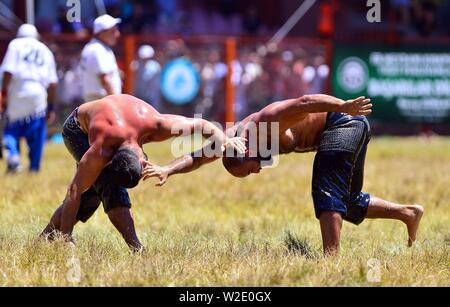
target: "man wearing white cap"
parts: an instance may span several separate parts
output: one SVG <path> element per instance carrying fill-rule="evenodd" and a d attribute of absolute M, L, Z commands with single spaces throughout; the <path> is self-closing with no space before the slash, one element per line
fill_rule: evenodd
<path fill-rule="evenodd" d="M 39 172 L 40 165 L 47 133 L 47 123 L 51 124 L 55 117 L 53 110 L 53 105 L 56 95 L 57 77 L 55 59 L 50 49 L 38 40 L 39 35 L 37 30 L 33 25 L 25 24 L 19 28 L 16 39 L 12 40 L 9 45 L 2 66 L 3 75 L 2 88 L 2 93 L 0 101 L 0 113 L 7 117 L 7 124 L 4 134 L 4 141 L 7 154 L 8 173 L 14 173 L 22 170 L 19 151 L 19 143 L 21 138 L 25 138 L 29 148 L 30 172 Z"/>
<path fill-rule="evenodd" d="M 99 99 L 111 94 L 121 94 L 122 90 L 122 84 L 116 59 L 112 49 L 116 44 L 120 36 L 117 26 L 121 21 L 120 19 L 111 17 L 110 15 L 103 15 L 95 19 L 93 31 L 94 37 L 84 48 L 82 52 L 80 67 L 82 71 L 83 89 L 83 94 L 85 101 L 90 101 Z"/>
<path fill-rule="evenodd" d="M 138 50 L 138 60 L 133 63 L 133 68 L 135 71 L 137 79 L 135 83 L 134 95 L 142 100 L 147 101 L 156 109 L 161 112 L 162 108 L 160 94 L 160 81 L 161 65 L 154 59 L 155 51 L 151 45 L 143 45 Z"/>

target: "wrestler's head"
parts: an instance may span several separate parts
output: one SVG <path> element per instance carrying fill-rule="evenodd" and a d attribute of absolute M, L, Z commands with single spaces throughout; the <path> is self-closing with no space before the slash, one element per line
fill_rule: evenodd
<path fill-rule="evenodd" d="M 248 141 L 246 142 L 247 149 L 244 155 L 238 154 L 235 150 L 231 153 L 224 151 L 224 155 L 222 159 L 223 165 L 228 172 L 232 175 L 239 178 L 243 178 L 248 176 L 253 173 L 260 173 L 262 166 L 261 164 L 264 159 L 257 154 L 255 150 L 251 151 L 248 147 L 249 147 Z M 238 135 L 245 135 L 241 131 L 245 131 L 246 127 L 237 125 L 233 127 L 226 130 L 227 137 L 234 137 Z M 248 140 L 248 132 L 247 134 L 247 138 Z"/>
<path fill-rule="evenodd" d="M 142 177 L 143 163 L 146 159 L 146 155 L 139 146 L 121 146 L 118 150 L 114 156 L 108 168 L 109 172 L 108 173 L 109 179 L 115 184 L 122 187 L 129 189 L 136 187 L 139 183 Z"/>
<path fill-rule="evenodd" d="M 261 169 L 262 169 L 261 164 L 261 157 L 250 157 L 247 150 L 245 156 L 240 157 L 236 154 L 231 156 L 225 156 L 222 158 L 222 162 L 226 170 L 232 175 L 239 178 L 243 178 L 253 173 L 260 173 Z"/>

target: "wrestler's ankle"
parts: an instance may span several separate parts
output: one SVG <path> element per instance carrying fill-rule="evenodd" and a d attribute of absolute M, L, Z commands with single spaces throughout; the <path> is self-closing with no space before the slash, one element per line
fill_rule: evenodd
<path fill-rule="evenodd" d="M 423 214 L 424 210 L 423 206 L 415 204 L 413 205 L 405 205 L 403 209 L 402 208 L 403 217 L 402 221 L 407 224 L 413 222 L 420 216 Z"/>

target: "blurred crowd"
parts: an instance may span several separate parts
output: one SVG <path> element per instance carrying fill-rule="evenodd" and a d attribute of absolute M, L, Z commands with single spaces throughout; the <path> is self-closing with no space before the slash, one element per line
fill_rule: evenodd
<path fill-rule="evenodd" d="M 326 48 L 324 44 L 293 40 L 281 44 L 265 43 L 247 39 L 238 41 L 239 48 L 234 49 L 222 38 L 216 38 L 217 41 L 179 38 L 170 40 L 156 39 L 151 46 L 138 37 L 133 48 L 128 42 L 126 50 L 120 42 L 121 34 L 118 27 L 122 21 L 107 14 L 96 18 L 93 27 L 93 37 L 88 41 L 81 39 L 69 40 L 56 36 L 43 38 L 33 24 L 24 24 L 19 27 L 15 38 L 9 42 L 1 67 L 2 84 L 0 104 L 0 125 L 6 129 L 0 128 L 0 154 L 5 146 L 7 154 L 7 173 L 14 174 L 23 170 L 20 154 L 20 141 L 25 137 L 29 150 L 30 172 L 39 172 L 44 147 L 48 134 L 53 141 L 61 142 L 59 131 L 65 118 L 77 107 L 83 103 L 126 92 L 144 100 L 162 113 L 183 115 L 189 117 L 201 116 L 206 119 L 224 123 L 225 117 L 225 97 L 234 93 L 234 113 L 237 121 L 275 101 L 301 96 L 305 94 L 325 92 L 330 70 L 325 61 Z M 226 80 L 231 82 L 235 90 L 226 89 Z M 57 124 L 49 132 L 46 125 L 53 125 L 57 115 Z M 138 51 L 133 55 L 134 46 Z M 130 61 L 130 55 L 134 56 L 134 60 Z M 231 52 L 237 55 L 230 58 Z"/>
<path fill-rule="evenodd" d="M 136 59 L 132 65 L 135 71 L 134 94 L 151 103 L 160 111 L 189 115 L 200 113 L 211 119 L 222 120 L 224 111 L 224 79 L 227 73 L 223 43 L 193 42 L 194 34 L 228 34 L 238 38 L 237 58 L 233 66 L 232 82 L 235 86 L 236 115 L 240 118 L 261 108 L 269 102 L 310 93 L 328 92 L 329 68 L 325 62 L 326 53 L 324 45 L 306 45 L 302 42 L 282 44 L 273 50 L 268 50 L 264 43 L 289 17 L 303 1 L 248 0 L 244 1 L 232 0 L 123 0 L 81 1 L 81 22 L 68 22 L 66 0 L 36 0 L 36 25 L 42 34 L 76 33 L 80 40 L 56 40 L 46 42 L 55 55 L 58 66 L 59 87 L 58 92 L 60 107 L 71 110 L 73 106 L 82 103 L 79 63 L 82 44 L 89 40 L 93 21 L 102 9 L 115 17 L 121 17 L 120 30 L 123 35 L 131 33 L 143 34 L 138 38 Z M 373 39 L 383 37 L 392 32 L 401 37 L 442 37 L 450 34 L 450 0 L 396 0 L 382 1 L 381 24 L 371 24 L 366 21 L 367 1 L 355 0 L 337 1 L 319 0 L 290 34 L 305 37 L 322 38 Z M 178 107 L 166 102 L 160 91 L 160 75 L 169 60 L 183 57 L 193 63 L 201 78 L 201 89 L 194 102 L 184 107 Z M 113 48 L 122 72 L 127 71 L 123 57 L 123 45 Z M 163 34 L 178 34 L 179 39 L 170 41 L 152 40 L 154 33 Z M 240 40 L 242 34 L 257 38 L 257 43 L 247 44 Z M 14 0 L 0 0 L 1 5 L 14 8 Z"/>
<path fill-rule="evenodd" d="M 35 0 L 36 14 L 36 23 L 41 33 L 75 33 L 81 36 L 86 36 L 92 28 L 93 19 L 100 13 L 107 12 L 113 16 L 122 18 L 121 33 L 149 34 L 153 33 L 190 35 L 201 34 L 254 35 L 266 35 L 274 33 L 287 20 L 303 1 L 299 0 L 179 0 L 121 0 L 81 1 L 81 22 L 68 22 L 66 17 L 68 8 L 65 0 Z M 450 0 L 390 0 L 382 1 L 381 23 L 368 23 L 366 19 L 367 1 L 355 0 L 318 0 L 303 18 L 303 22 L 292 29 L 292 34 L 311 37 L 325 36 L 338 38 L 350 38 L 356 35 L 369 38 L 374 34 L 385 35 L 392 32 L 402 37 L 424 37 L 450 35 L 450 27 L 448 21 L 450 14 Z M 14 0 L 0 0 L 1 3 L 13 10 Z M 0 22 L 0 32 L 2 27 Z"/>
<path fill-rule="evenodd" d="M 448 21 L 450 17 L 450 1 L 439 0 L 441 1 L 429 0 L 418 1 L 410 0 L 391 0 L 391 4 L 393 9 L 393 15 L 396 21 L 396 30 L 404 35 L 411 36 L 418 35 L 423 36 L 446 35 L 450 35 L 450 24 Z"/>
<path fill-rule="evenodd" d="M 179 39 L 149 44 L 138 43 L 136 56 L 131 68 L 135 71 L 134 86 L 134 95 L 150 103 L 162 113 L 174 113 L 189 116 L 196 114 L 201 114 L 210 120 L 223 121 L 225 109 L 225 78 L 228 71 L 226 63 L 223 44 L 193 43 L 188 40 Z M 329 68 L 325 61 L 325 50 L 323 46 L 317 45 L 308 45 L 293 42 L 281 45 L 277 48 L 269 50 L 262 44 L 244 43 L 240 44 L 236 60 L 233 65 L 232 81 L 235 86 L 235 110 L 237 118 L 241 119 L 249 114 L 258 110 L 273 101 L 299 96 L 305 94 L 327 92 Z M 161 92 L 161 73 L 167 63 L 178 58 L 183 58 L 192 62 L 201 79 L 199 92 L 193 102 L 183 106 L 176 106 L 165 99 Z M 60 108 L 65 108 L 68 112 L 76 105 L 80 104 L 83 99 L 81 95 L 81 74 L 79 68 L 79 56 L 77 44 L 73 43 L 62 50 L 57 44 L 51 44 L 58 63 L 58 72 L 60 80 L 58 90 Z M 119 67 L 123 70 L 127 68 L 118 56 Z"/>
<path fill-rule="evenodd" d="M 132 33 L 139 34 L 154 33 L 171 34 L 175 33 L 187 35 L 196 34 L 260 34 L 264 33 L 268 30 L 261 19 L 260 13 L 263 8 L 258 6 L 257 1 L 219 0 L 215 1 L 199 0 L 192 1 L 170 0 L 105 0 L 100 7 L 96 5 L 96 1 L 81 1 L 82 9 L 81 22 L 68 22 L 66 16 L 69 9 L 66 5 L 67 0 L 36 0 L 36 24 L 41 33 L 75 33 L 84 37 L 92 27 L 93 19 L 103 10 L 111 15 L 122 19 L 121 30 L 123 34 Z M 13 7 L 13 1 L 1 0 L 5 3 Z"/>
<path fill-rule="evenodd" d="M 360 13 L 365 9 L 367 12 L 366 1 L 350 0 L 337 2 L 335 23 L 336 21 L 334 39 L 385 39 L 388 37 L 394 37 L 398 40 L 407 39 L 413 39 L 440 38 L 450 36 L 450 23 L 448 22 L 450 15 L 450 0 L 397 0 L 381 1 L 381 23 L 368 23 L 366 19 L 366 15 Z"/>

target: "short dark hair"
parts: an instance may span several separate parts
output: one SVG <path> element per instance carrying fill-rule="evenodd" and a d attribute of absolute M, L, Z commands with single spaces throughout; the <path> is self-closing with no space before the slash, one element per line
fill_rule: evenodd
<path fill-rule="evenodd" d="M 274 163 L 273 162 L 272 155 L 269 154 L 267 157 L 264 157 L 259 154 L 255 157 L 241 156 L 235 151 L 234 150 L 233 155 L 229 156 L 223 156 L 222 161 L 223 165 L 227 171 L 231 174 L 236 177 L 242 177 L 238 175 L 237 175 L 235 171 L 237 169 L 242 166 L 245 162 L 250 161 L 257 161 L 261 165 L 266 166 Z"/>
<path fill-rule="evenodd" d="M 235 176 L 234 170 L 239 167 L 244 163 L 245 159 L 244 157 L 228 157 L 224 156 L 222 159 L 223 166 L 224 166 L 227 171 L 231 174 Z"/>
<path fill-rule="evenodd" d="M 139 157 L 134 151 L 129 148 L 125 147 L 121 147 L 116 153 L 113 158 L 108 168 L 109 178 L 113 183 L 125 188 L 130 189 L 136 187 L 139 183 L 142 176 L 142 169 Z"/>
<path fill-rule="evenodd" d="M 238 153 L 235 148 L 234 150 L 233 148 L 232 152 L 227 152 L 226 149 L 223 153 L 222 162 L 224 167 L 228 172 L 234 176 L 236 175 L 233 171 L 234 170 L 242 165 L 245 161 L 245 156 L 238 154 Z"/>

